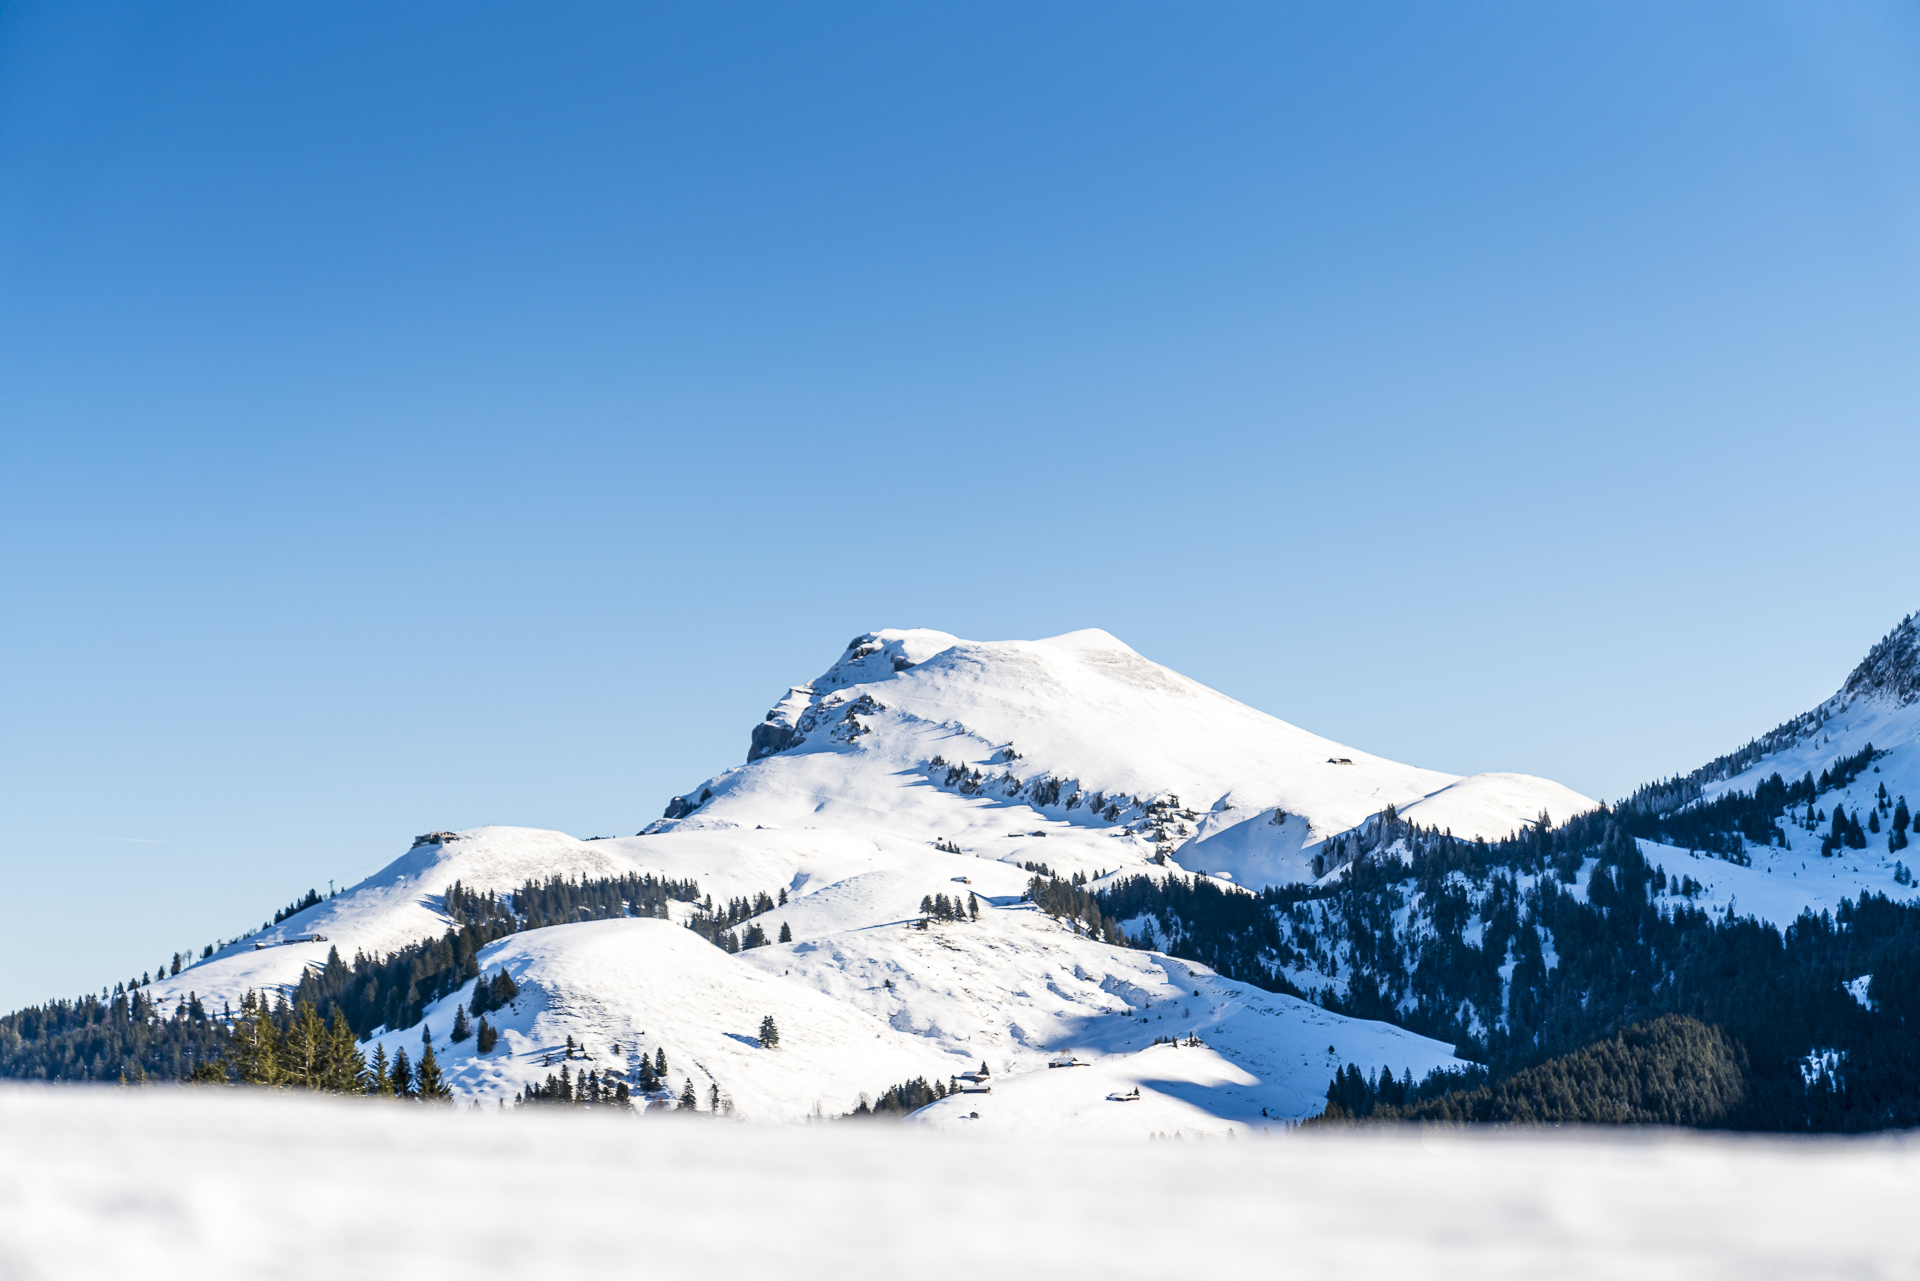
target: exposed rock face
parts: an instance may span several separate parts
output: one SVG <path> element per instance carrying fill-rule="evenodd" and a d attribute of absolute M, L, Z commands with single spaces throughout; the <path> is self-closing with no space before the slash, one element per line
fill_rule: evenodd
<path fill-rule="evenodd" d="M 1851 673 L 1841 691 L 1843 698 L 1867 695 L 1901 707 L 1920 699 L 1920 630 L 1913 615 L 1909 616 L 1872 649 L 1860 665 Z"/>
<path fill-rule="evenodd" d="M 750 764 L 765 757 L 779 753 L 803 741 L 803 736 L 793 726 L 771 722 L 767 722 L 756 726 L 752 730 L 750 748 L 746 763 Z"/>

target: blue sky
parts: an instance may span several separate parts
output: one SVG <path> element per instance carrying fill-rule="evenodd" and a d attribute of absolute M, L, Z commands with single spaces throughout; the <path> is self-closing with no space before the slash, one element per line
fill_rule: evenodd
<path fill-rule="evenodd" d="M 1912 530 L 1920 505 L 1920 16 L 1891 5 L 134 5 L 0 8 L 0 857 L 15 910 L 0 940 L 0 1006 L 99 986 L 251 925 L 308 887 L 365 876 L 426 830 L 499 822 L 626 834 L 697 780 L 739 760 L 764 708 L 870 627 L 932 626 L 983 639 L 1104 626 L 1147 654 L 1277 715 L 1372 751 L 1442 769 L 1540 772 L 1601 797 L 1697 763 L 1817 702 L 1920 596 Z"/>

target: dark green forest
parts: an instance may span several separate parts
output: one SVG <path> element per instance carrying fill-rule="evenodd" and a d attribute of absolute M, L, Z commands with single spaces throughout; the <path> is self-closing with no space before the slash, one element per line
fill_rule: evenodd
<path fill-rule="evenodd" d="M 332 949 L 323 965 L 310 967 L 299 983 L 280 993 L 271 1016 L 282 1033 L 291 1028 L 295 1011 L 310 1007 L 322 1021 L 340 1020 L 361 1041 L 381 1027 L 407 1027 L 420 1020 L 424 1008 L 478 976 L 477 953 L 490 942 L 516 932 L 572 922 L 627 917 L 665 917 L 668 901 L 697 902 L 700 897 L 696 883 L 629 874 L 615 878 L 530 880 L 508 895 L 474 892 L 457 883 L 445 895 L 444 909 L 456 924 L 444 934 L 380 956 L 357 955 L 349 965 Z M 0 1017 L 0 1078 L 67 1081 L 178 1080 L 230 1057 L 232 1036 L 242 1012 L 207 1010 L 191 996 L 169 1010 L 156 1005 L 138 981 L 69 1001 L 60 999 Z M 491 986 L 476 992 L 476 1016 L 502 1003 Z M 310 892 L 306 907 L 321 901 Z"/>
<path fill-rule="evenodd" d="M 1831 913 L 1805 913 L 1783 931 L 1754 919 L 1716 915 L 1695 906 L 1692 876 L 1648 864 L 1620 812 L 1602 809 L 1557 827 L 1535 825 L 1501 842 L 1460 840 L 1381 815 L 1336 852 L 1347 870 L 1330 884 L 1246 893 L 1195 880 L 1132 878 L 1094 896 L 1099 911 L 1159 947 L 1260 987 L 1304 996 L 1338 1012 L 1391 1022 L 1456 1045 L 1456 1055 L 1484 1066 L 1495 1083 L 1664 1015 L 1684 1015 L 1732 1039 L 1744 1061 L 1741 1102 L 1705 1124 L 1786 1131 L 1858 1131 L 1920 1122 L 1920 909 L 1869 893 Z M 1864 1005 L 1843 985 L 1871 974 Z M 1731 805 L 1721 812 L 1734 824 L 1750 811 Z"/>

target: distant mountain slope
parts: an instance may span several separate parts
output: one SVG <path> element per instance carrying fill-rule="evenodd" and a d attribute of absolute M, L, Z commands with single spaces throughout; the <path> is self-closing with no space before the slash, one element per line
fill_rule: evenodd
<path fill-rule="evenodd" d="M 1698 880 L 1749 886 L 1755 893 L 1741 900 L 1750 912 L 1765 903 L 1769 920 L 1791 919 L 1796 904 L 1823 906 L 1834 896 L 1866 889 L 1899 895 L 1912 892 L 1914 858 L 1907 845 L 1914 805 L 1920 804 L 1920 627 L 1910 615 L 1872 648 L 1830 699 L 1743 746 L 1691 772 L 1642 787 L 1620 807 L 1628 825 L 1641 834 L 1731 859 L 1735 867 L 1710 867 Z M 1835 835 L 1836 819 L 1846 823 L 1846 836 Z"/>

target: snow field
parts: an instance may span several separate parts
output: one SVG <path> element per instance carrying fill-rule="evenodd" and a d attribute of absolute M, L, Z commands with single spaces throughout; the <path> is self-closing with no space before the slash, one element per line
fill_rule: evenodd
<path fill-rule="evenodd" d="M 673 1091 L 691 1078 L 703 1109 L 715 1083 L 744 1120 L 787 1121 L 851 1112 L 857 1100 L 918 1076 L 941 1082 L 986 1062 L 996 1078 L 995 1124 L 1057 1131 L 1044 1102 L 1017 1107 L 1029 1080 L 1058 1076 L 1045 1062 L 1070 1050 L 1172 1107 L 1189 1134 L 1307 1117 L 1319 1109 L 1332 1073 L 1348 1062 L 1423 1076 L 1434 1067 L 1456 1065 L 1448 1046 L 1382 1023 L 1352 1019 L 1219 977 L 1201 966 L 1153 953 L 1108 947 L 1021 905 L 984 909 L 979 922 L 936 923 L 925 931 L 899 921 L 729 955 L 673 922 L 637 919 L 590 922 L 531 931 L 498 941 L 479 954 L 486 974 L 506 967 L 522 990 L 512 1006 L 488 1016 L 502 1034 L 492 1053 L 480 1056 L 476 1040 L 449 1041 L 455 1008 L 471 1001 L 473 982 L 427 1009 L 437 1059 L 459 1097 L 492 1104 L 560 1070 L 612 1072 L 625 1080 L 638 1054 L 665 1048 Z M 1227 1064 L 1217 1090 L 1194 1090 L 1198 1078 L 1160 1078 L 1164 1055 L 1145 1062 L 1156 1038 L 1198 1035 L 1215 1049 L 1187 1051 L 1182 1065 L 1208 1054 Z M 391 1057 L 403 1047 L 417 1061 L 422 1033 L 417 1025 L 377 1036 Z M 1146 1139 L 1156 1127 L 1136 1122 L 1152 1109 L 1134 1108 L 1119 1129 L 1102 1119 L 1098 1131 Z M 778 1050 L 760 1048 L 756 1031 L 769 1014 L 782 1032 Z M 564 1059 L 568 1036 L 590 1057 Z"/>
<path fill-rule="evenodd" d="M 1910 1139 L 1784 1141 L 1657 1133 L 1309 1132 L 1221 1141 L 1124 1144 L 1006 1134 L 989 1143 L 882 1122 L 770 1128 L 659 1117 L 453 1111 L 218 1089 L 0 1087 L 0 1275 L 25 1281 L 113 1278 L 410 1278 L 745 1275 L 840 1279 L 899 1275 L 967 1281 L 993 1276 L 1463 1278 L 1888 1278 L 1920 1275 L 1920 1239 L 1909 1230 L 1907 1204 L 1920 1173 L 1920 1148 Z"/>
<path fill-rule="evenodd" d="M 448 1038 L 456 1006 L 471 1002 L 474 983 L 428 1008 L 425 1024 L 434 1031 L 436 1055 L 459 1097 L 492 1106 L 567 1066 L 575 1075 L 611 1071 L 624 1080 L 639 1054 L 665 1048 L 673 1091 L 691 1078 L 703 1110 L 715 1083 L 745 1121 L 798 1121 L 816 1111 L 835 1116 L 852 1110 L 862 1088 L 874 1091 L 919 1075 L 942 1076 L 949 1058 L 924 1039 L 903 1033 L 765 968 L 746 965 L 683 927 L 653 918 L 579 923 L 513 935 L 485 948 L 479 957 L 488 975 L 506 967 L 522 990 L 514 1005 L 487 1016 L 502 1030 L 499 1045 L 483 1057 L 473 1037 L 455 1045 Z M 365 1050 L 384 1043 L 390 1058 L 403 1047 L 417 1062 L 422 1034 L 417 1026 L 377 1037 Z M 762 1017 L 773 1016 L 782 1036 L 778 1049 L 761 1048 L 757 1036 Z M 589 1057 L 566 1061 L 563 1050 L 570 1035 Z"/>

